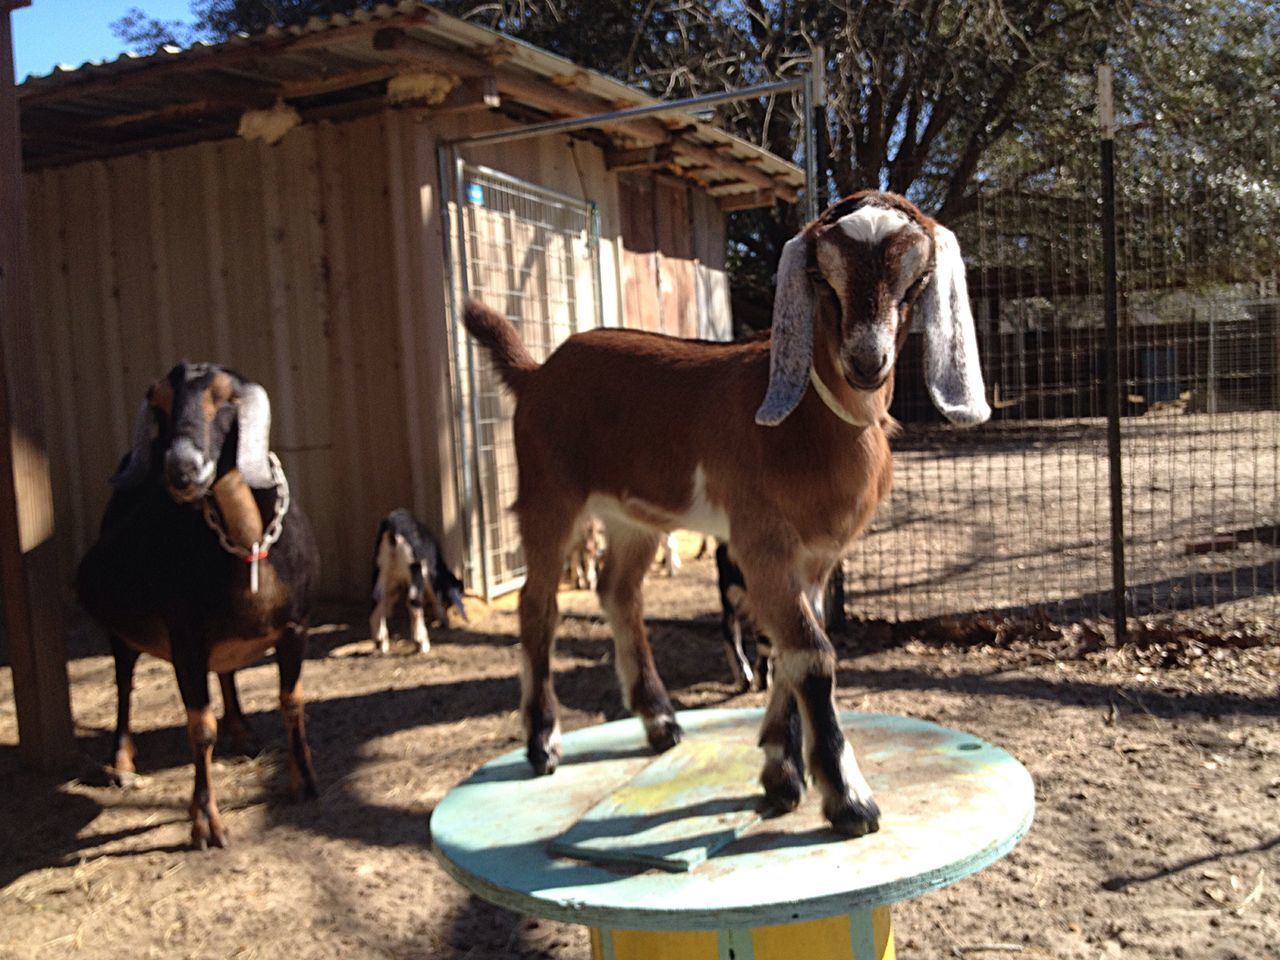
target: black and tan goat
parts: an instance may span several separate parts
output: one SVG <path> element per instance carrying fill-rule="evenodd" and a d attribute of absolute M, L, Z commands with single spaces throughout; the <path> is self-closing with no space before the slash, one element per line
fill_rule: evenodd
<path fill-rule="evenodd" d="M 217 722 L 210 705 L 209 671 L 224 677 L 224 702 L 231 673 L 275 648 L 280 680 L 280 705 L 288 740 L 288 769 L 294 796 L 315 796 L 316 782 L 306 735 L 300 674 L 305 654 L 309 608 L 320 567 L 310 524 L 291 498 L 284 472 L 268 445 L 270 409 L 267 391 L 224 367 L 183 362 L 149 388 L 133 428 L 133 447 L 111 479 L 113 489 L 97 541 L 80 561 L 76 585 L 82 608 L 110 634 L 119 696 L 112 768 L 121 781 L 134 772 L 134 749 L 128 727 L 133 668 L 141 652 L 172 661 L 187 714 L 188 737 L 195 764 L 195 784 L 190 810 L 194 846 L 224 846 L 227 840 L 210 777 Z"/>
<path fill-rule="evenodd" d="M 633 330 L 596 330 L 572 336 L 540 366 L 531 358 L 509 320 L 473 300 L 466 304 L 465 321 L 517 398 L 514 431 L 519 471 L 517 511 L 529 574 L 520 599 L 523 704 L 529 761 L 539 774 L 554 771 L 562 748 L 549 660 L 558 614 L 555 589 L 569 540 L 585 511 L 605 521 L 610 551 L 598 586 L 601 604 L 612 629 L 624 704 L 642 718 L 652 748 L 666 750 L 682 736 L 667 693 L 656 672 L 642 617 L 641 583 L 664 531 L 684 527 L 729 540 L 748 584 L 752 618 L 774 643 L 773 682 L 760 740 L 765 752 L 762 785 L 775 808 L 793 809 L 804 793 L 805 750 L 790 732 L 800 728 L 826 819 L 842 834 L 857 835 L 878 829 L 879 810 L 838 722 L 834 698 L 836 657 L 815 608 L 841 552 L 861 533 L 890 488 L 891 460 L 884 424 L 891 396 L 895 359 L 913 322 L 924 329 L 928 390 L 941 412 L 957 423 L 977 423 L 989 417 L 959 250 L 954 235 L 897 195 L 863 191 L 834 205 L 786 244 L 779 264 L 771 338 L 732 344 L 685 341 Z"/>
<path fill-rule="evenodd" d="M 714 555 L 717 571 L 717 584 L 722 609 L 721 626 L 727 661 L 735 682 L 741 692 L 749 690 L 754 680 L 760 690 L 767 690 L 769 685 L 769 659 L 772 646 L 766 635 L 756 629 L 749 612 L 746 582 L 741 570 L 730 556 L 728 543 L 722 542 L 716 546 Z M 743 635 L 748 632 L 754 635 L 755 647 L 755 660 L 754 667 L 746 655 L 743 645 Z"/>
<path fill-rule="evenodd" d="M 436 541 L 427 528 L 408 509 L 401 508 L 393 511 L 381 521 L 375 543 L 373 563 L 372 609 L 370 617 L 370 632 L 379 652 L 388 653 L 390 637 L 386 621 L 392 610 L 403 598 L 409 612 L 411 638 L 422 654 L 430 650 L 428 622 L 448 625 L 448 607 L 455 607 L 463 620 L 467 620 L 463 600 L 463 583 L 450 570 Z"/>

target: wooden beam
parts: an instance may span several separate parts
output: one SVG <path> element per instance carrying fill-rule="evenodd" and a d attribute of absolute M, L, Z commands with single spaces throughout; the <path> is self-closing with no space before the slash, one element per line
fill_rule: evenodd
<path fill-rule="evenodd" d="M 209 113 L 245 109 L 246 104 L 222 100 L 201 99 L 193 101 L 176 103 L 153 109 L 129 114 L 109 116 L 91 121 L 88 126 L 110 129 L 151 124 L 163 124 L 201 117 Z"/>
<path fill-rule="evenodd" d="M 719 198 L 718 205 L 723 212 L 732 212 L 773 206 L 777 202 L 778 196 L 776 191 L 764 189 L 725 195 Z"/>
<path fill-rule="evenodd" d="M 42 402 L 32 364 L 48 362 L 34 351 L 32 290 L 28 252 L 19 119 L 15 89 L 9 5 L 0 9 L 0 578 L 18 724 L 20 756 L 27 765 L 50 772 L 66 770 L 75 754 L 61 613 L 65 571 L 59 571 L 51 536 L 53 527 L 52 492 L 43 441 Z"/>
<path fill-rule="evenodd" d="M 379 64 L 381 65 L 344 72 L 324 77 L 284 82 L 275 87 L 278 97 L 285 99 L 302 98 L 321 95 L 360 86 L 387 81 L 401 71 L 402 67 L 397 64 Z"/>
<path fill-rule="evenodd" d="M 674 154 L 670 142 L 652 146 L 629 150 L 620 150 L 614 149 L 605 151 L 605 162 L 607 170 L 615 172 L 627 172 L 663 169 L 674 163 Z"/>
<path fill-rule="evenodd" d="M 444 48 L 408 34 L 400 27 L 384 27 L 374 33 L 372 41 L 373 50 L 381 52 L 395 52 L 404 58 L 455 74 L 463 79 L 493 75 L 493 65 L 483 58 L 460 51 Z"/>

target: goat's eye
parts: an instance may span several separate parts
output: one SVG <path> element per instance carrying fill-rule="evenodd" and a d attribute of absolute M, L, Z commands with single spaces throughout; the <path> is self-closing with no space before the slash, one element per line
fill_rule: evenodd
<path fill-rule="evenodd" d="M 909 286 L 905 292 L 898 306 L 905 306 L 913 303 L 931 277 L 931 273 L 925 273 Z"/>

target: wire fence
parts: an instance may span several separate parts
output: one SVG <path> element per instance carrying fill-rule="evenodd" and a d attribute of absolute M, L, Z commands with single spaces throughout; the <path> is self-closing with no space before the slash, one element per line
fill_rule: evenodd
<path fill-rule="evenodd" d="M 1017 613 L 1040 609 L 1062 619 L 1114 615 L 1105 378 L 1101 187 L 1096 146 L 1052 165 L 1053 180 L 1020 177 L 986 183 L 976 212 L 956 227 L 969 267 L 970 288 L 993 419 L 971 432 L 944 427 L 923 396 L 920 343 L 913 335 L 902 357 L 894 413 L 905 425 L 895 447 L 894 492 L 844 566 L 846 613 L 857 618 L 909 621 L 980 612 Z M 1276 581 L 1280 565 L 1280 316 L 1274 240 L 1279 223 L 1273 180 L 1259 180 L 1225 157 L 1189 156 L 1179 177 L 1148 182 L 1141 161 L 1153 136 L 1179 137 L 1177 130 L 1147 130 L 1117 139 L 1117 281 L 1119 293 L 1120 457 L 1125 603 L 1136 616 L 1245 601 L 1268 612 L 1280 612 Z M 1275 134 L 1261 126 L 1252 169 L 1275 171 Z"/>

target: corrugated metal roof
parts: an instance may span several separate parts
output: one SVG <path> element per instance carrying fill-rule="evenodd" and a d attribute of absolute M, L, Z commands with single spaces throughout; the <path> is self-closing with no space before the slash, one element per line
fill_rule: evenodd
<path fill-rule="evenodd" d="M 45 76 L 27 78 L 17 89 L 22 114 L 24 163 L 31 169 L 233 135 L 245 110 L 269 108 L 280 99 L 299 111 L 304 121 L 351 116 L 386 108 L 386 81 L 398 74 L 430 69 L 461 88 L 440 109 L 456 107 L 482 87 L 499 95 L 503 112 L 522 120 L 589 116 L 626 107 L 652 105 L 661 102 L 620 82 L 515 39 L 447 15 L 416 0 L 405 0 L 346 15 L 312 19 L 300 26 L 271 28 L 257 35 L 236 35 L 221 43 L 165 48 L 146 56 L 126 54 L 112 61 L 58 69 Z M 784 159 L 684 112 L 599 129 L 593 138 L 619 151 L 657 147 L 650 158 L 632 152 L 618 162 L 659 167 L 697 181 L 714 194 L 750 205 L 753 194 L 773 192 L 790 197 L 804 184 L 801 170 Z"/>

